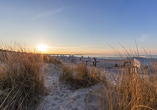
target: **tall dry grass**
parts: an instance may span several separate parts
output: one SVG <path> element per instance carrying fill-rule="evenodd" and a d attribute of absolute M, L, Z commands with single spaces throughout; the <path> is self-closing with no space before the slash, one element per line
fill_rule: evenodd
<path fill-rule="evenodd" d="M 151 70 L 156 68 L 151 67 L 147 68 L 142 68 L 137 71 L 131 71 L 130 68 L 123 68 L 121 67 L 117 68 L 122 70 L 121 73 L 120 84 L 119 81 L 113 78 L 115 83 L 115 86 L 106 79 L 102 78 L 102 77 L 99 70 L 95 68 L 90 69 L 84 64 L 78 64 L 76 68 L 70 68 L 69 66 L 63 65 L 62 70 L 64 71 L 63 72 L 60 76 L 60 81 L 64 81 L 72 86 L 72 87 L 77 88 L 88 87 L 93 85 L 97 83 L 100 83 L 102 87 L 101 90 L 96 90 L 95 92 L 96 96 L 100 96 L 98 101 L 99 109 L 104 110 L 156 110 L 157 108 L 157 79 L 156 70 Z"/>
<path fill-rule="evenodd" d="M 43 58 L 44 62 L 47 63 L 51 63 L 55 65 L 62 65 L 62 64 L 61 60 L 58 59 L 52 56 L 50 56 L 44 55 Z"/>
<path fill-rule="evenodd" d="M 102 86 L 101 95 L 103 96 L 102 99 L 102 101 L 100 109 L 104 110 L 108 109 L 113 110 L 156 110 L 157 108 L 157 77 L 156 72 L 153 72 L 157 70 L 147 71 L 152 69 L 152 67 L 148 67 L 146 71 L 144 68 L 142 68 L 135 72 L 133 71 L 128 71 L 128 68 L 123 69 L 122 73 L 121 74 L 121 79 L 120 83 L 116 83 L 119 81 L 115 80 L 116 84 L 115 85 L 111 85 L 107 80 L 107 88 L 103 83 Z M 153 69 L 155 69 L 154 67 Z"/>
<path fill-rule="evenodd" d="M 0 51 L 0 97 L 0 109 L 10 110 L 14 110 L 17 109 L 22 110 L 27 109 L 28 106 L 34 106 L 35 103 L 38 103 L 39 98 L 38 96 L 46 93 L 46 89 L 44 85 L 44 74 L 41 74 L 41 69 L 43 61 L 42 62 L 42 57 L 40 54 L 30 53 L 25 52 L 25 49 L 21 48 L 23 47 L 14 48 L 12 47 L 7 50 L 3 51 Z M 16 52 L 14 51 L 15 49 L 16 51 Z"/>
<path fill-rule="evenodd" d="M 69 84 L 75 88 L 89 87 L 90 86 L 94 85 L 100 81 L 101 77 L 100 78 L 101 73 L 100 70 L 94 67 L 91 69 L 90 69 L 85 65 L 87 64 L 81 63 L 83 64 L 78 64 L 76 68 L 72 68 L 68 66 L 64 65 L 62 67 L 63 72 L 60 76 L 60 81 L 63 81 Z"/>

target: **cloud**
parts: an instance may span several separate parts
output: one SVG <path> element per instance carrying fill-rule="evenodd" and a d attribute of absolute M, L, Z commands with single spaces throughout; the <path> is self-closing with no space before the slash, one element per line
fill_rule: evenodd
<path fill-rule="evenodd" d="M 61 12 L 64 8 L 64 7 L 61 8 L 54 11 L 42 13 L 39 15 L 31 19 L 33 19 L 33 20 L 41 18 L 47 16 L 56 14 Z"/>
<path fill-rule="evenodd" d="M 147 34 L 143 34 L 140 38 L 139 40 L 142 42 L 146 41 L 149 35 Z"/>

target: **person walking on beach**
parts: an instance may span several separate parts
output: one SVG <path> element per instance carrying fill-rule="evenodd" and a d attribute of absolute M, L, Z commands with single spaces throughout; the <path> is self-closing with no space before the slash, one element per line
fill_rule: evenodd
<path fill-rule="evenodd" d="M 95 57 L 92 59 L 94 59 L 93 66 L 97 67 L 96 66 L 97 61 Z"/>
<path fill-rule="evenodd" d="M 115 63 L 115 67 L 118 67 L 117 63 Z"/>

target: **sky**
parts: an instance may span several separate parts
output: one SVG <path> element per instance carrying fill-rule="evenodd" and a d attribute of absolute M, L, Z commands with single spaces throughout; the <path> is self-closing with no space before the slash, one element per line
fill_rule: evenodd
<path fill-rule="evenodd" d="M 53 54 L 95 54 L 110 55 L 116 53 L 116 51 L 120 51 L 122 54 L 126 54 L 125 49 L 129 52 L 135 53 L 138 49 L 139 54 L 146 54 L 157 55 L 157 15 L 157 1 L 153 0 L 149 1 L 150 0 L 0 0 L 0 41 L 5 44 L 9 45 L 15 42 L 27 44 L 29 48 L 35 48 L 41 44 L 46 45 L 47 49 L 44 53 Z"/>

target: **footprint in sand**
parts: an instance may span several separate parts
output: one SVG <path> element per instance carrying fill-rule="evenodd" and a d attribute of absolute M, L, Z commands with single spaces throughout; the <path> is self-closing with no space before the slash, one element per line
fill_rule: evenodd
<path fill-rule="evenodd" d="M 69 97 L 69 95 L 67 94 L 62 97 L 64 98 Z"/>
<path fill-rule="evenodd" d="M 52 102 L 51 106 L 55 106 L 57 104 L 53 103 Z"/>
<path fill-rule="evenodd" d="M 74 110 L 79 110 L 79 109 L 75 107 L 76 108 L 71 109 Z"/>
<path fill-rule="evenodd" d="M 65 94 L 61 94 L 60 97 L 63 97 L 64 95 Z"/>
<path fill-rule="evenodd" d="M 62 99 L 58 101 L 58 103 L 62 103 L 66 101 Z"/>
<path fill-rule="evenodd" d="M 75 97 L 74 96 L 73 101 L 76 101 L 77 99 L 77 97 Z"/>
<path fill-rule="evenodd" d="M 58 100 L 57 96 L 56 98 L 53 98 L 53 101 L 57 101 Z"/>

